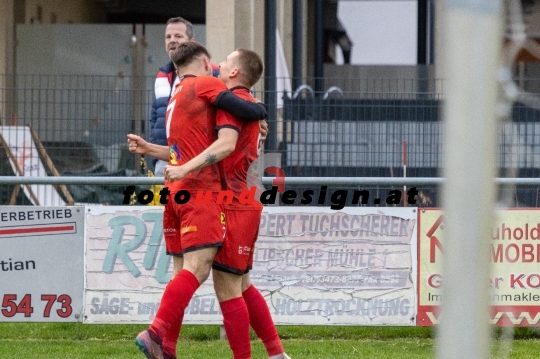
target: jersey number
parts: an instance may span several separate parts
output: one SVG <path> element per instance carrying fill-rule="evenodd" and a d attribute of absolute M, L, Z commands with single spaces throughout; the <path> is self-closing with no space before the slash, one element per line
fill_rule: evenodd
<path fill-rule="evenodd" d="M 176 99 L 173 100 L 173 101 L 168 104 L 166 111 L 166 136 L 168 140 L 170 133 L 170 129 L 173 112 L 176 103 Z"/>

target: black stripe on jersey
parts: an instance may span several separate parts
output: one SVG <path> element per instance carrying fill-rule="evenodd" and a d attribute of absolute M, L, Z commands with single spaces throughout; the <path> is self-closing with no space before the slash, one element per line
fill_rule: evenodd
<path fill-rule="evenodd" d="M 240 129 L 237 127 L 233 125 L 228 124 L 224 124 L 226 125 L 216 126 L 216 131 L 220 131 L 218 130 L 225 128 L 229 128 L 235 130 L 239 133 L 240 133 Z"/>

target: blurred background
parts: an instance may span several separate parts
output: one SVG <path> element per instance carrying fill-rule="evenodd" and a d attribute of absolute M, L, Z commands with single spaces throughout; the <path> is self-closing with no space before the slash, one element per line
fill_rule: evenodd
<path fill-rule="evenodd" d="M 440 65 L 443 55 L 440 49 L 442 4 L 429 0 L 211 0 L 202 1 L 172 0 L 3 0 L 0 4 L 0 123 L 4 126 L 31 126 L 59 174 L 63 176 L 146 176 L 153 170 L 151 158 L 141 160 L 127 151 L 126 134 L 132 132 L 149 138 L 149 122 L 156 72 L 169 61 L 164 44 L 165 21 L 180 15 L 195 24 L 195 39 L 206 45 L 217 64 L 238 46 L 253 49 L 263 56 L 266 66 L 265 77 L 252 89 L 269 107 L 270 135 L 266 143 L 266 152 L 281 152 L 283 170 L 289 177 L 437 177 L 442 166 L 443 128 L 439 111 L 445 96 L 445 82 Z M 540 165 L 540 111 L 534 106 L 517 101 L 513 106 L 511 117 L 499 125 L 499 176 L 538 177 Z M 513 80 L 529 93 L 540 93 L 540 66 L 537 58 L 524 50 L 519 53 L 512 70 Z M 76 202 L 121 204 L 124 186 L 69 185 L 68 190 Z M 540 32 L 540 1 L 522 0 L 528 36 L 536 41 Z M 540 189 L 535 186 L 510 188 L 514 206 L 538 207 Z M 440 206 L 436 186 L 422 186 L 418 206 Z M 15 175 L 6 151 L 0 151 L 0 176 Z M 13 198 L 14 185 L 2 185 L 0 198 L 5 205 Z M 15 198 L 17 204 L 31 204 L 21 191 Z M 380 191 L 390 187 L 375 186 L 367 189 Z M 358 185 L 347 189 L 366 189 Z"/>

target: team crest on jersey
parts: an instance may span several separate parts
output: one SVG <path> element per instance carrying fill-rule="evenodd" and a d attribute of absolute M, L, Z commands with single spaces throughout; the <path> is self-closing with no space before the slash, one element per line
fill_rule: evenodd
<path fill-rule="evenodd" d="M 170 163 L 174 165 L 178 164 L 179 161 L 181 157 L 181 154 L 179 149 L 177 145 L 176 144 L 172 144 L 174 145 L 170 146 Z"/>
<path fill-rule="evenodd" d="M 220 219 L 222 225 L 225 225 L 226 224 L 225 217 L 225 213 L 223 212 L 221 212 Z"/>

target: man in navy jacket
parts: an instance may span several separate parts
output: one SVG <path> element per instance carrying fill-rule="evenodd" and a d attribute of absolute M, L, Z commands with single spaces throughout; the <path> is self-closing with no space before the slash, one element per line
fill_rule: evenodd
<path fill-rule="evenodd" d="M 160 68 L 155 80 L 154 93 L 150 123 L 150 142 L 155 144 L 167 146 L 167 142 L 165 124 L 165 117 L 166 111 L 170 97 L 178 79 L 177 78 L 173 62 L 169 61 L 167 64 Z M 170 58 L 179 44 L 190 41 L 196 41 L 194 36 L 193 25 L 188 21 L 179 16 L 168 20 L 166 24 L 165 39 L 165 48 Z M 163 176 L 163 171 L 168 162 L 155 159 L 153 161 L 155 168 L 154 172 L 156 176 Z M 214 76 L 219 76 L 219 66 L 213 64 L 213 72 Z"/>

